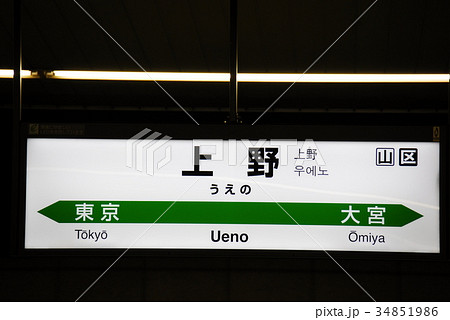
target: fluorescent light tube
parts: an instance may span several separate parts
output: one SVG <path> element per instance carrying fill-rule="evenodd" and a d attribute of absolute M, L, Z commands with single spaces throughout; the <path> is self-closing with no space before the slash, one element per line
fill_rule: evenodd
<path fill-rule="evenodd" d="M 14 70 L 12 69 L 0 69 L 0 78 L 10 78 L 12 79 L 14 75 Z M 29 70 L 21 70 L 22 79 L 23 78 L 33 78 L 32 72 Z"/>
<path fill-rule="evenodd" d="M 292 83 L 296 82 L 301 83 L 408 83 L 449 82 L 449 74 L 273 74 L 251 73 L 240 73 L 238 76 L 238 82 L 285 82 Z"/>
<path fill-rule="evenodd" d="M 49 78 L 59 79 L 100 80 L 139 81 L 183 81 L 206 82 L 228 82 L 230 78 L 229 73 L 201 73 L 153 72 L 124 72 L 102 71 L 79 71 L 57 70 L 47 74 Z"/>

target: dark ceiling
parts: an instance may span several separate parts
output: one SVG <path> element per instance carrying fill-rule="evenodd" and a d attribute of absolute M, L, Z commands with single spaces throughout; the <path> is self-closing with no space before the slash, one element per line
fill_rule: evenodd
<path fill-rule="evenodd" d="M 93 1 L 77 0 L 125 50 L 148 71 L 217 72 L 228 72 L 229 50 L 229 6 L 227 0 L 99 0 Z M 449 73 L 450 41 L 449 0 L 379 0 L 308 72 L 315 73 Z M 318 0 L 294 1 L 238 0 L 239 72 L 303 72 L 372 4 L 373 0 L 322 1 Z M 88 70 L 141 70 L 72 0 L 23 0 L 23 68 L 34 70 L 72 69 Z M 296 84 L 274 106 L 271 112 L 393 112 L 439 113 L 448 111 L 448 84 Z M 25 110 L 71 109 L 173 111 L 180 111 L 176 104 L 153 82 L 113 82 L 30 79 L 23 82 L 23 98 Z M 187 110 L 195 112 L 226 112 L 228 107 L 228 85 L 224 83 L 175 83 L 161 82 L 162 86 Z M 239 107 L 242 114 L 256 115 L 265 110 L 290 84 L 246 84 L 239 84 Z M 13 68 L 13 0 L 0 3 L 0 68 Z M 11 80 L 0 80 L 0 106 L 11 105 Z"/>

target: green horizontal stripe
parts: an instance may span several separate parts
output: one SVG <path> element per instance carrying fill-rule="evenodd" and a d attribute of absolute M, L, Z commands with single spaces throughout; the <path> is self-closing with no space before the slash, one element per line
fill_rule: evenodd
<path fill-rule="evenodd" d="M 422 215 L 400 204 L 362 204 L 340 203 L 299 203 L 283 202 L 278 204 L 273 202 L 229 202 L 181 201 L 177 202 L 167 201 L 115 201 L 111 200 L 103 201 L 70 201 L 63 200 L 54 203 L 38 211 L 43 215 L 59 223 L 161 223 L 194 224 L 250 224 L 273 225 L 326 225 L 383 226 L 400 227 L 422 217 Z M 380 223 L 382 219 L 373 219 L 379 222 L 370 224 L 368 208 L 376 206 L 386 209 L 383 214 L 384 224 Z M 104 216 L 102 204 L 119 205 L 116 214 Z M 92 205 L 92 212 L 88 212 L 85 217 L 78 215 L 76 205 L 85 204 Z M 350 217 L 345 223 L 341 222 L 347 217 L 347 213 L 340 210 L 348 210 L 351 204 L 353 210 L 360 210 L 352 215 L 361 223 L 357 224 Z"/>

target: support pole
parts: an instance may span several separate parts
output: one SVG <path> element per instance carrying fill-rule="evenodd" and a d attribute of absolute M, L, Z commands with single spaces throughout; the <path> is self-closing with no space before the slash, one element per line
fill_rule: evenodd
<path fill-rule="evenodd" d="M 230 0 L 230 56 L 229 65 L 230 73 L 229 96 L 229 123 L 233 124 L 237 124 L 239 122 L 238 109 L 238 84 L 237 80 L 238 66 L 238 31 L 237 33 L 238 13 L 237 0 Z"/>
<path fill-rule="evenodd" d="M 14 20 L 13 25 L 13 34 L 14 38 L 13 51 L 13 66 L 14 70 L 13 83 L 13 103 L 11 113 L 12 128 L 11 173 L 11 220 L 12 226 L 17 227 L 16 221 L 18 221 L 19 209 L 20 174 L 20 125 L 22 117 L 22 79 L 21 75 L 22 65 L 22 0 L 13 0 L 13 16 Z M 15 228 L 11 228 L 10 240 L 13 243 L 17 243 L 18 230 Z"/>
<path fill-rule="evenodd" d="M 14 52 L 13 56 L 14 62 L 13 92 L 13 123 L 19 124 L 22 116 L 22 79 L 21 75 L 22 65 L 22 25 L 21 21 L 22 9 L 22 0 L 14 0 Z"/>

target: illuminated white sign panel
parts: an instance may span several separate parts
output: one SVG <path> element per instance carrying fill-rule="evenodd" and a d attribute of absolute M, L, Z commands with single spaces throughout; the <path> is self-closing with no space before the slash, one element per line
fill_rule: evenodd
<path fill-rule="evenodd" d="M 311 250 L 439 253 L 439 142 L 350 142 L 278 140 L 176 140 L 144 130 L 130 140 L 108 139 L 56 139 L 30 138 L 27 142 L 27 170 L 25 248 L 152 248 Z"/>

